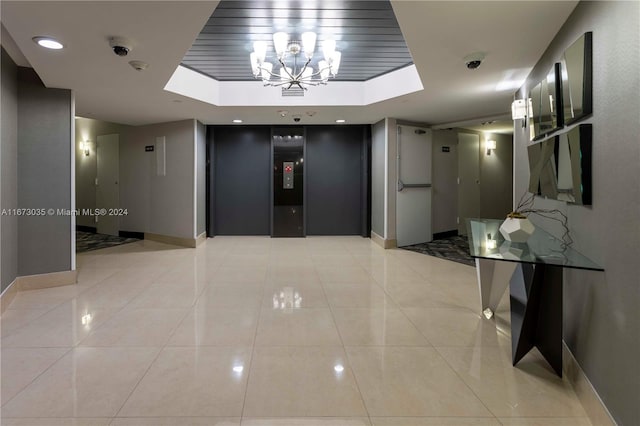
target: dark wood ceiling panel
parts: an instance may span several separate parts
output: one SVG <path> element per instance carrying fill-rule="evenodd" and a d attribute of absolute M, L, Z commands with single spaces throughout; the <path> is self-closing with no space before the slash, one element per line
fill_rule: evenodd
<path fill-rule="evenodd" d="M 276 64 L 271 37 L 274 32 L 285 31 L 295 40 L 303 31 L 315 31 L 318 35 L 318 46 L 326 38 L 336 39 L 337 50 L 342 52 L 341 66 L 336 80 L 349 81 L 363 81 L 411 64 L 412 58 L 401 33 L 389 1 L 280 0 L 276 1 L 250 1 L 222 0 L 182 61 L 183 65 L 222 81 L 242 81 L 253 80 L 250 67 L 249 56 L 254 41 L 263 40 L 268 42 L 267 60 Z M 316 67 L 320 59 L 319 48 L 310 65 Z"/>
<path fill-rule="evenodd" d="M 352 10 L 357 9 L 380 10 L 391 10 L 391 4 L 387 1 L 363 1 L 357 0 L 353 1 L 327 0 L 301 0 L 293 1 L 289 0 L 269 1 L 261 0 L 251 1 L 225 0 L 220 2 L 217 9 L 280 9 L 284 10 L 307 9 L 312 9 L 325 10 L 336 9 L 341 10 L 345 9 Z"/>

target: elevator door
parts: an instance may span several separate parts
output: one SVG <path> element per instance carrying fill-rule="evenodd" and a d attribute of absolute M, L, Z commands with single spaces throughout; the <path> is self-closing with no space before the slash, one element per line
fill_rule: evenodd
<path fill-rule="evenodd" d="M 273 222 L 271 236 L 276 237 L 305 237 L 304 222 L 304 128 L 274 128 L 272 137 L 273 155 Z"/>
<path fill-rule="evenodd" d="M 253 126 L 251 127 L 215 127 L 213 133 L 213 197 L 214 201 L 213 216 L 210 221 L 213 225 L 215 235 L 270 235 L 270 156 L 271 146 L 270 142 L 271 132 L 270 127 Z"/>

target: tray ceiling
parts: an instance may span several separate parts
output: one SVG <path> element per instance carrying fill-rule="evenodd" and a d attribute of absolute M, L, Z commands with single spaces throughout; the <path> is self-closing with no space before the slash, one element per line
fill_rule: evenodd
<path fill-rule="evenodd" d="M 183 65 L 221 81 L 242 81 L 253 80 L 249 58 L 254 40 L 263 40 L 269 43 L 267 60 L 277 64 L 272 43 L 272 33 L 279 31 L 288 32 L 292 39 L 298 39 L 303 31 L 315 31 L 318 35 L 318 46 L 326 38 L 335 38 L 337 49 L 343 53 L 339 73 L 335 80 L 344 81 L 363 81 L 412 64 L 412 59 L 389 1 L 243 1 L 227 0 L 220 3 L 182 60 Z M 316 67 L 321 51 L 317 48 L 312 64 Z"/>

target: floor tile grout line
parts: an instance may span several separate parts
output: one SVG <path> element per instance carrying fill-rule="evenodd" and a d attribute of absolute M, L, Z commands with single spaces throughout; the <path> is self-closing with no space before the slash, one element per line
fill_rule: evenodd
<path fill-rule="evenodd" d="M 142 381 L 147 375 L 152 367 L 156 362 L 160 355 L 164 349 L 163 347 L 154 347 L 158 349 L 156 354 L 151 361 L 145 370 L 143 374 L 141 374 L 140 378 L 131 389 L 126 398 L 124 399 L 122 404 L 112 417 L 113 419 L 117 418 L 124 407 Z"/>
<path fill-rule="evenodd" d="M 131 389 L 131 390 L 125 399 L 124 399 L 122 404 L 112 417 L 114 419 L 118 416 L 127 402 L 133 394 L 156 361 L 166 346 L 170 337 L 165 341 L 164 345 L 159 347 L 155 346 L 144 346 L 147 347 L 159 348 L 157 352 L 139 379 Z M 128 305 L 153 284 L 153 279 L 148 285 L 147 285 L 118 310 L 113 314 L 111 318 L 105 321 L 98 327 L 90 333 L 88 334 L 76 344 L 76 348 L 85 340 L 112 320 L 115 316 L 123 311 Z M 117 347 L 119 346 L 109 345 L 107 347 Z M 185 316 L 189 313 L 187 308 Z M 113 419 L 110 423 L 113 423 Z M 158 274 L 159 277 L 161 274 Z M 180 324 L 182 321 L 179 321 Z M 182 320 L 184 320 L 183 316 Z"/>
<path fill-rule="evenodd" d="M 16 332 L 23 329 L 25 327 L 31 325 L 36 321 L 41 318 L 68 301 L 67 300 L 55 305 L 54 305 L 48 310 L 45 308 L 43 313 L 35 318 L 32 319 L 26 323 L 10 331 L 9 334 L 5 335 L 2 333 L 0 328 L 0 335 L 1 339 L 10 336 Z M 11 310 L 10 306 L 5 312 Z M 0 323 L 1 325 L 1 318 Z"/>
<path fill-rule="evenodd" d="M 0 332 L 0 337 L 3 338 L 9 336 L 18 330 L 19 330 L 26 326 L 31 325 L 35 321 L 41 318 L 64 304 L 72 301 L 76 299 L 89 290 L 93 288 L 119 272 L 121 272 L 121 269 L 107 276 L 97 281 L 97 282 L 81 291 L 73 297 L 62 300 L 60 303 L 52 305 L 48 310 L 45 308 L 43 313 L 25 324 L 13 330 L 6 336 Z M 41 290 L 55 289 L 67 286 L 59 286 L 53 287 L 38 289 Z M 76 267 L 77 275 L 81 271 L 81 265 Z M 77 281 L 73 284 L 69 284 L 69 286 L 78 284 Z M 11 305 L 6 309 L 11 311 Z"/>
<path fill-rule="evenodd" d="M 258 332 L 260 325 L 260 321 L 262 317 L 263 300 L 265 296 L 266 290 L 266 274 L 262 288 L 262 296 L 258 305 L 258 313 L 252 345 L 251 354 L 247 371 L 247 376 L 245 384 L 245 389 L 243 397 L 242 406 L 240 412 L 240 424 L 242 424 L 242 420 L 245 415 L 245 410 L 247 395 L 248 393 L 251 375 L 253 369 L 253 365 L 256 353 L 256 344 Z"/>
<path fill-rule="evenodd" d="M 76 348 L 72 347 L 64 347 L 68 349 L 57 359 L 39 374 L 31 380 L 28 384 L 23 387 L 14 395 L 10 399 L 3 403 L 1 407 L 3 408 L 35 382 L 61 360 Z M 34 349 L 33 347 L 28 349 Z M 42 349 L 47 349 L 46 347 Z M 2 415 L 0 419 L 1 420 Z"/>
<path fill-rule="evenodd" d="M 328 304 L 334 326 L 340 340 L 342 350 L 348 363 L 348 367 L 351 372 L 355 384 L 363 407 L 367 415 L 370 424 L 372 424 L 371 417 L 362 393 L 361 388 L 354 370 L 353 371 L 352 363 L 350 359 L 341 333 L 339 328 L 334 314 L 333 309 L 327 297 L 324 285 L 320 285 L 324 294 Z"/>
<path fill-rule="evenodd" d="M 459 373 L 454 367 L 440 351 L 435 345 L 434 349 L 436 353 L 455 374 L 458 378 L 471 392 L 475 397 L 490 414 L 500 423 L 501 423 L 498 419 L 496 414 L 491 410 L 483 400 L 471 387 L 462 377 Z"/>
<path fill-rule="evenodd" d="M 425 339 L 429 344 L 439 358 L 443 359 L 447 366 L 451 369 L 461 382 L 465 385 L 488 412 L 492 414 L 495 419 L 499 422 L 497 418 L 493 412 L 488 408 L 484 402 L 462 378 L 456 370 L 449 363 L 446 359 L 440 352 L 430 339 L 425 334 L 415 323 L 411 318 L 405 311 L 405 307 L 402 306 L 396 302 L 400 310 L 403 314 Z"/>

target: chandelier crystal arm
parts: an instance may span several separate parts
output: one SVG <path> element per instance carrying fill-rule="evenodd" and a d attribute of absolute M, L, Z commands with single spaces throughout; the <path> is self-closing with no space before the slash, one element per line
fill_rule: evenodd
<path fill-rule="evenodd" d="M 274 73 L 270 70 L 269 69 L 264 67 L 261 65 L 258 66 L 258 67 L 261 71 L 265 71 L 266 72 L 272 77 L 277 77 L 278 75 Z M 268 81 L 260 76 L 260 74 L 257 74 L 256 77 L 264 81 Z"/>

